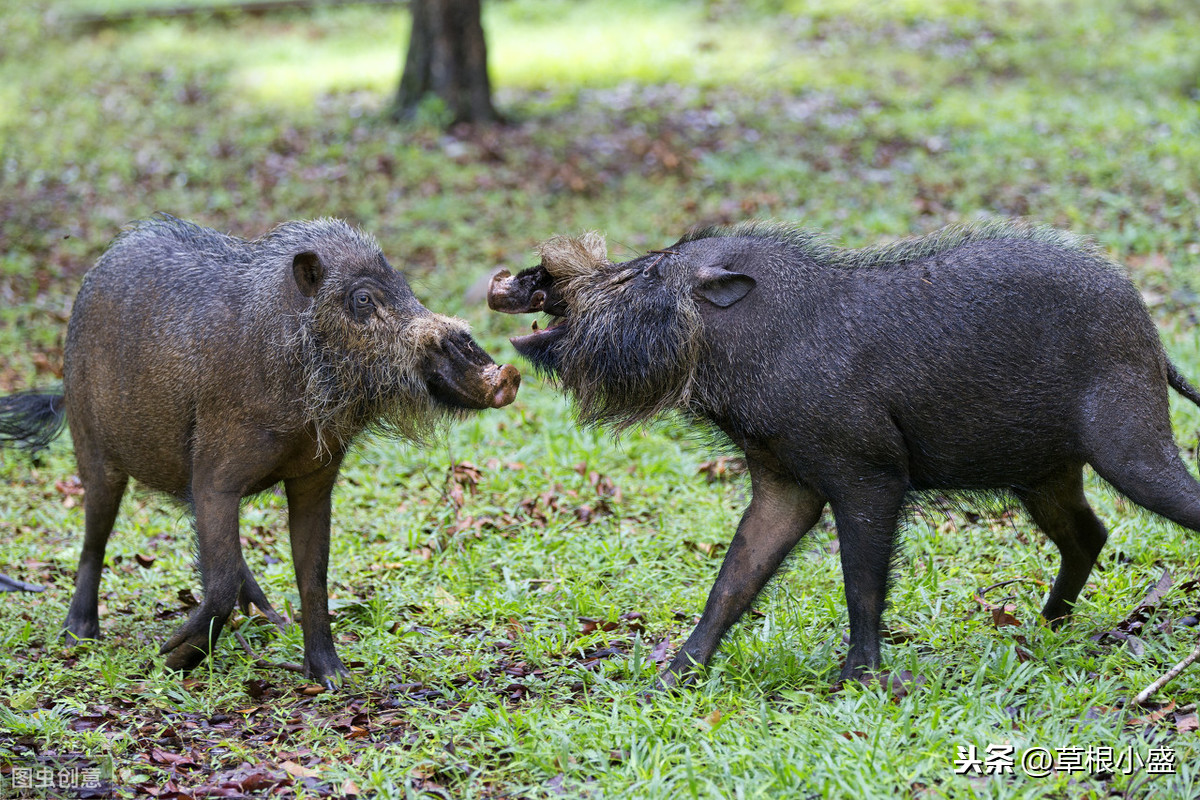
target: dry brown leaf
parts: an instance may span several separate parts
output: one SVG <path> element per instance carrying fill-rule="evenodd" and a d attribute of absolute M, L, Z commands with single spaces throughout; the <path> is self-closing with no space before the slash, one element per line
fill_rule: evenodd
<path fill-rule="evenodd" d="M 1175 701 L 1170 701 L 1167 705 L 1160 709 L 1149 713 L 1143 716 L 1131 718 L 1125 722 L 1127 727 L 1132 727 L 1155 724 L 1159 722 L 1175 709 Z"/>
<path fill-rule="evenodd" d="M 1007 605 L 1002 608 L 991 608 L 991 614 L 994 625 L 998 628 L 1008 626 L 1020 626 L 1023 624 L 1010 612 L 1015 611 L 1015 605 Z"/>
<path fill-rule="evenodd" d="M 319 770 L 308 768 L 290 760 L 285 760 L 278 766 L 290 775 L 298 779 L 311 778 L 319 778 L 321 774 Z"/>
<path fill-rule="evenodd" d="M 743 474 L 747 471 L 747 465 L 745 459 L 738 457 L 721 456 L 713 460 L 703 462 L 697 470 L 698 474 L 703 474 L 708 482 L 726 481 L 735 476 Z"/>
<path fill-rule="evenodd" d="M 718 558 L 727 546 L 723 543 L 695 542 L 692 541 L 684 541 L 686 547 L 695 551 L 709 558 Z"/>

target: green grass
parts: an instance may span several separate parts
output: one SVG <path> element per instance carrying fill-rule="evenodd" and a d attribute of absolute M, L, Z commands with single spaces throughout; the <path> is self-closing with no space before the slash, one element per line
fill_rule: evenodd
<path fill-rule="evenodd" d="M 49 585 L 45 593 L 5 597 L 0 624 L 0 762 L 31 748 L 112 756 L 123 786 L 194 787 L 260 770 L 278 784 L 287 760 L 319 771 L 320 779 L 292 786 L 308 797 L 352 783 L 381 797 L 863 797 L 964 798 L 1187 797 L 1199 794 L 1196 734 L 1122 705 L 1194 646 L 1195 629 L 1143 630 L 1141 650 L 1090 638 L 1120 624 L 1168 568 L 1176 585 L 1153 622 L 1196 613 L 1196 592 L 1182 585 L 1200 566 L 1197 539 L 1093 484 L 1088 492 L 1112 536 L 1073 620 L 1057 632 L 1036 623 L 1045 587 L 1058 567 L 1055 549 L 1022 517 L 933 513 L 913 517 L 895 573 L 885 663 L 926 681 L 903 697 L 861 686 L 829 693 L 845 653 L 846 605 L 828 517 L 806 538 L 693 690 L 647 696 L 666 639 L 673 654 L 699 613 L 750 490 L 741 479 L 709 484 L 697 469 L 713 453 L 675 422 L 616 438 L 578 428 L 560 394 L 529 372 L 513 407 L 470 417 L 429 450 L 376 439 L 349 459 L 335 498 L 331 588 L 335 635 L 357 681 L 341 693 L 306 696 L 295 674 L 256 665 L 229 635 L 188 681 L 163 673 L 157 648 L 182 620 L 180 589 L 201 593 L 192 565 L 191 526 L 181 509 L 136 486 L 127 497 L 105 563 L 101 643 L 65 649 L 55 638 L 68 603 L 83 522 L 66 438 L 39 461 L 0 452 L 0 572 Z M 409 25 L 402 10 L 352 8 L 239 20 L 145 21 L 81 34 L 62 15 L 106 5 L 76 0 L 53 8 L 22 6 L 0 17 L 0 390 L 55 383 L 69 306 L 82 274 L 124 222 L 161 210 L 250 237 L 283 219 L 333 214 L 372 230 L 430 308 L 464 316 L 498 361 L 516 359 L 506 341 L 524 322 L 488 313 L 464 294 L 492 266 L 527 266 L 536 242 L 555 232 L 606 231 L 614 257 L 672 242 L 689 226 L 768 216 L 800 221 L 856 246 L 987 214 L 1026 215 L 1090 235 L 1133 272 L 1183 373 L 1200 379 L 1197 96 L 1196 10 L 1181 2 L 631 2 L 520 0 L 485 3 L 494 85 L 509 128 L 449 133 L 385 121 Z M 955 776 L 958 747 L 1007 743 L 1017 748 L 1174 748 L 1178 773 Z M 277 608 L 298 608 L 282 496 L 269 492 L 246 503 L 241 522 L 248 561 Z M 241 628 L 262 658 L 297 662 L 302 646 L 298 628 L 280 636 L 249 623 Z M 1015 577 L 1023 580 L 987 595 L 993 603 L 1010 593 L 1020 627 L 997 627 L 973 596 L 978 589 Z M 1196 448 L 1200 410 L 1174 400 L 1177 441 Z M 1189 670 L 1157 696 L 1162 703 L 1195 704 L 1200 684 Z M 455 502 L 449 466 L 466 460 L 480 469 L 479 483 Z"/>

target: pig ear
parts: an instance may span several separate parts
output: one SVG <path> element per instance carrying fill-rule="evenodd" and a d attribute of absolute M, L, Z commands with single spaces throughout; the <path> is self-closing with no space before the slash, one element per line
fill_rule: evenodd
<path fill-rule="evenodd" d="M 293 262 L 293 272 L 296 283 L 302 294 L 307 297 L 314 297 L 319 285 L 324 277 L 325 271 L 324 267 L 316 253 L 311 251 L 306 251 L 295 255 Z"/>
<path fill-rule="evenodd" d="M 747 275 L 713 266 L 705 266 L 697 270 L 695 290 L 697 294 L 715 305 L 724 308 L 732 305 L 740 300 L 756 286 L 756 280 Z"/>

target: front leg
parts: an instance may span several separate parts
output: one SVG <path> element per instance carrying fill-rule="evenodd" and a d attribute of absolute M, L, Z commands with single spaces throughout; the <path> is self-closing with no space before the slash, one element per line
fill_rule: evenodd
<path fill-rule="evenodd" d="M 332 637 L 328 607 L 327 572 L 330 541 L 331 511 L 331 495 L 341 458 L 339 454 L 331 463 L 314 473 L 285 481 L 288 504 L 290 534 L 294 565 L 300 595 L 305 646 L 305 668 L 308 675 L 331 689 L 349 674 L 336 652 Z"/>
<path fill-rule="evenodd" d="M 834 493 L 830 501 L 838 533 L 850 629 L 850 648 L 838 682 L 867 679 L 881 666 L 880 625 L 885 606 L 891 560 L 895 549 L 896 525 L 907 487 L 905 477 L 888 475 L 867 475 L 843 492 Z"/>
<path fill-rule="evenodd" d="M 693 632 L 660 678 L 661 686 L 668 687 L 691 680 L 696 668 L 707 664 L 727 631 L 749 608 L 756 597 L 797 542 L 818 521 L 826 500 L 814 491 L 751 461 L 752 501 L 743 516 L 706 603 L 702 617 Z"/>
<path fill-rule="evenodd" d="M 241 496 L 240 491 L 221 491 L 201 477 L 193 480 L 193 496 L 199 555 L 199 562 L 204 590 L 203 600 L 189 618 L 163 646 L 160 652 L 167 655 L 166 666 L 172 669 L 187 671 L 196 666 L 211 652 L 239 597 L 243 584 L 245 564 L 242 555 L 238 532 L 238 519 Z"/>

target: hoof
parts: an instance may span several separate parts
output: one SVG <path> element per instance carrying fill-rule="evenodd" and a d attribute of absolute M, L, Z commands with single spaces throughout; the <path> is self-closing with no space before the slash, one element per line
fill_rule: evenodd
<path fill-rule="evenodd" d="M 171 637 L 160 649 L 160 655 L 166 655 L 165 665 L 170 669 L 182 672 L 188 672 L 204 660 L 218 640 L 229 614 L 220 615 L 207 612 L 202 604 L 192 615 Z"/>
<path fill-rule="evenodd" d="M 73 620 L 69 618 L 65 621 L 60 637 L 65 645 L 73 645 L 81 642 L 94 641 L 101 639 L 99 623 L 97 619 L 81 620 Z"/>
<path fill-rule="evenodd" d="M 320 666 L 315 664 L 307 658 L 305 666 L 306 674 L 317 683 L 329 691 L 333 691 L 352 681 L 352 675 L 336 655 L 333 655 L 331 663 L 328 659 L 322 659 Z"/>

